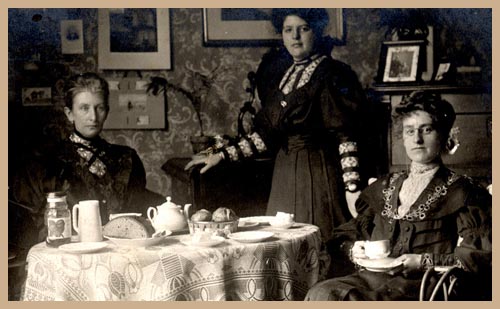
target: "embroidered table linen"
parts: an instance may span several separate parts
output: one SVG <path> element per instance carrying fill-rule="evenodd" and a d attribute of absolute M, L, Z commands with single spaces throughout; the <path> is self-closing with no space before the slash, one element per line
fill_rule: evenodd
<path fill-rule="evenodd" d="M 104 300 L 108 301 L 125 300 L 133 301 L 148 300 L 156 301 L 169 300 L 302 300 L 310 287 L 324 277 L 330 261 L 323 248 L 318 227 L 305 224 L 298 224 L 291 229 L 283 230 L 260 226 L 253 229 L 271 231 L 275 233 L 274 237 L 266 241 L 257 243 L 242 243 L 229 239 L 215 247 L 204 248 L 184 245 L 180 241 L 185 235 L 170 236 L 156 246 L 136 248 L 119 247 L 111 243 L 102 251 L 86 254 L 69 254 L 41 243 L 31 249 L 28 256 L 27 276 L 22 296 L 23 300 L 31 301 L 44 300 L 74 300 L 83 301 Z"/>

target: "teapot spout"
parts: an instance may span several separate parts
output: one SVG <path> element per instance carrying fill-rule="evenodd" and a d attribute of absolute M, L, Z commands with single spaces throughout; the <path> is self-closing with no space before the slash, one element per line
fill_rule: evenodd
<path fill-rule="evenodd" d="M 189 210 L 192 205 L 193 204 L 185 204 L 184 206 L 183 213 L 184 211 L 184 215 L 186 219 L 186 221 L 189 221 Z"/>

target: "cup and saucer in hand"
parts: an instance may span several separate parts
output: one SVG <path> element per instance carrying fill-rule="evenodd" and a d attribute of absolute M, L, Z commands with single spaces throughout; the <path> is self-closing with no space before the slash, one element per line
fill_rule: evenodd
<path fill-rule="evenodd" d="M 356 263 L 370 271 L 375 272 L 386 272 L 395 273 L 402 269 L 404 265 L 400 260 L 390 257 L 388 257 L 390 253 L 390 240 L 378 240 L 374 241 L 364 241 L 364 253 L 367 258 L 360 258 L 356 259 Z"/>

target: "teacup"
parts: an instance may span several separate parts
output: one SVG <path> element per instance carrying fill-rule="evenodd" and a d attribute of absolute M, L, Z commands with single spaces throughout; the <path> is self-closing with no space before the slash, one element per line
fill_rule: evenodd
<path fill-rule="evenodd" d="M 366 256 L 370 259 L 375 259 L 387 257 L 390 253 L 390 241 L 388 240 L 377 240 L 375 241 L 365 241 L 364 247 L 365 253 Z"/>

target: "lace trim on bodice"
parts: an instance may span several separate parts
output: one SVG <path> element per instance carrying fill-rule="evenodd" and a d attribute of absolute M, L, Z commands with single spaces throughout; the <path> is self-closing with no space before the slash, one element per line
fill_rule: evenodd
<path fill-rule="evenodd" d="M 305 65 L 297 64 L 293 64 L 287 71 L 281 81 L 279 87 L 286 96 L 295 89 L 293 87 L 296 79 L 300 71 L 303 71 L 297 84 L 295 90 L 301 88 L 309 82 L 311 77 L 318 65 L 327 57 L 323 55 L 323 56 L 317 58 L 311 61 L 309 64 Z"/>
<path fill-rule="evenodd" d="M 427 212 L 431 209 L 431 204 L 438 200 L 440 197 L 444 196 L 448 193 L 448 189 L 454 182 L 460 178 L 460 176 L 453 172 L 449 175 L 445 185 L 439 186 L 435 186 L 431 194 L 428 195 L 426 201 L 416 207 L 412 205 L 409 212 L 403 216 L 398 215 L 397 211 L 393 209 L 392 200 L 393 194 L 396 188 L 395 182 L 406 173 L 404 171 L 399 173 L 394 173 L 390 178 L 389 183 L 389 187 L 382 190 L 385 203 L 384 208 L 381 215 L 390 219 L 413 221 L 425 219 Z"/>

